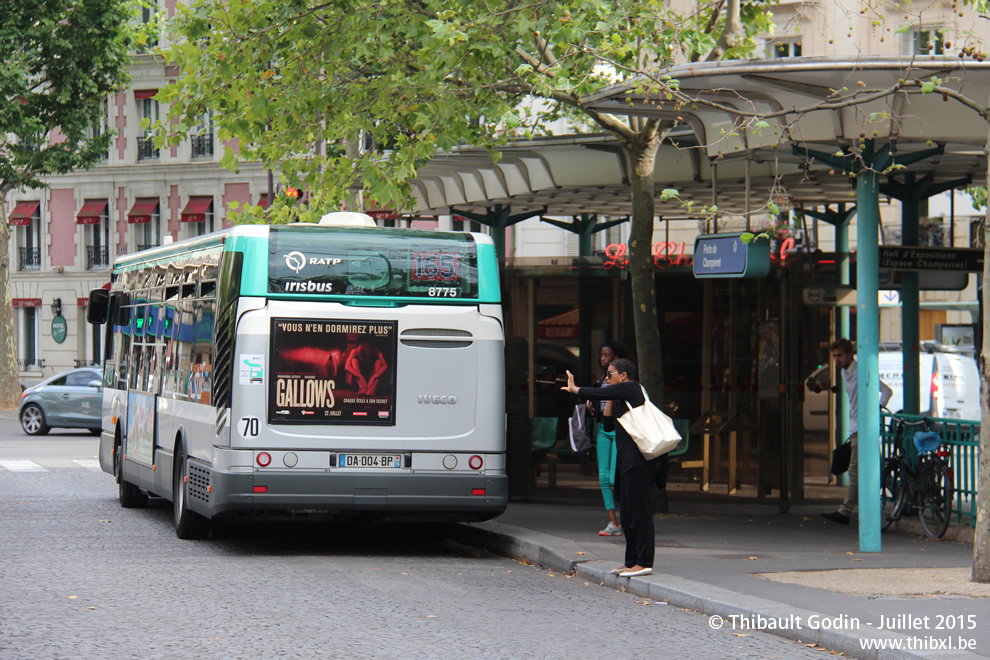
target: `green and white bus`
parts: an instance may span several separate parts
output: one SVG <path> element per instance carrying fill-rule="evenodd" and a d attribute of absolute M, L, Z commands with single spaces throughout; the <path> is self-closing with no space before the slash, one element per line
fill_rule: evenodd
<path fill-rule="evenodd" d="M 110 286 L 91 292 L 87 320 L 106 325 L 105 380 L 99 464 L 118 481 L 121 506 L 140 507 L 153 495 L 173 501 L 176 534 L 181 538 L 204 538 L 217 518 L 240 516 L 345 516 L 366 514 L 386 519 L 478 521 L 498 516 L 507 505 L 503 330 L 496 254 L 490 237 L 479 234 L 380 229 L 364 214 L 340 213 L 326 215 L 320 224 L 244 225 L 122 257 L 114 264 Z"/>

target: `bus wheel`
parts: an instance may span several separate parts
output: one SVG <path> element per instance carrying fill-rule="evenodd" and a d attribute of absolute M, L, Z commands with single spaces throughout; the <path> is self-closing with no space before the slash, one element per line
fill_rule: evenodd
<path fill-rule="evenodd" d="M 118 484 L 118 489 L 119 501 L 122 508 L 140 508 L 146 506 L 148 502 L 148 495 L 142 491 L 136 486 L 125 480 L 122 473 L 122 468 L 123 456 L 121 444 L 118 442 L 115 446 L 113 458 L 114 464 L 114 474 Z"/>
<path fill-rule="evenodd" d="M 188 470 L 188 460 L 180 444 L 176 450 L 173 474 L 173 511 L 176 536 L 181 539 L 190 540 L 206 538 L 210 534 L 211 521 L 197 513 L 190 510 L 187 505 L 187 489 L 186 478 Z"/>

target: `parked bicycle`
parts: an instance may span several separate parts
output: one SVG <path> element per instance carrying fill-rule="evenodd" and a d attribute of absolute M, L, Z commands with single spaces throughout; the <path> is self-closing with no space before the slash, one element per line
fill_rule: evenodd
<path fill-rule="evenodd" d="M 943 442 L 940 433 L 931 430 L 930 419 L 912 421 L 892 415 L 890 425 L 894 440 L 894 453 L 883 460 L 881 476 L 881 491 L 882 503 L 881 520 L 882 530 L 887 529 L 893 522 L 916 512 L 926 536 L 935 539 L 941 539 L 946 532 L 950 521 L 953 490 L 952 472 L 945 459 L 951 454 L 948 448 L 942 449 Z M 910 434 L 918 451 L 918 461 L 913 467 L 905 452 L 906 437 Z"/>

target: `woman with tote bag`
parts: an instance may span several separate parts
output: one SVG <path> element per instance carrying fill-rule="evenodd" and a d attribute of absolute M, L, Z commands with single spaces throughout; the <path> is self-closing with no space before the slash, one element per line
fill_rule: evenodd
<path fill-rule="evenodd" d="M 621 577 L 634 577 L 652 574 L 655 551 L 655 533 L 650 489 L 657 471 L 664 469 L 664 456 L 647 461 L 629 434 L 616 420 L 632 407 L 643 406 L 645 399 L 641 385 L 635 380 L 637 373 L 635 365 L 630 359 L 618 358 L 607 367 L 608 387 L 576 387 L 572 373 L 567 372 L 568 382 L 562 389 L 585 399 L 607 400 L 603 421 L 606 430 L 614 430 L 617 451 L 616 479 L 619 484 L 619 513 L 626 544 L 624 565 L 611 571 Z"/>

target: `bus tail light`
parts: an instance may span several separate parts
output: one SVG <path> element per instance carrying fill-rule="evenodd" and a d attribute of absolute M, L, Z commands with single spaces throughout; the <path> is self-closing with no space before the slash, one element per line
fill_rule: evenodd
<path fill-rule="evenodd" d="M 267 467 L 271 462 L 271 455 L 267 452 L 261 452 L 257 455 L 256 460 L 257 464 L 261 467 Z"/>
<path fill-rule="evenodd" d="M 481 456 L 477 455 L 472 455 L 469 460 L 469 467 L 472 469 L 477 470 L 481 468 L 483 464 L 483 460 Z"/>
<path fill-rule="evenodd" d="M 267 486 L 254 486 L 253 488 L 253 492 L 256 493 L 267 493 Z"/>
<path fill-rule="evenodd" d="M 472 495 L 475 496 L 484 496 L 486 492 L 484 488 L 473 488 L 472 491 Z"/>

